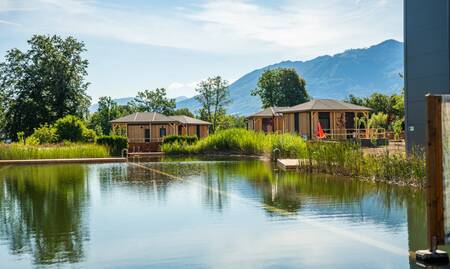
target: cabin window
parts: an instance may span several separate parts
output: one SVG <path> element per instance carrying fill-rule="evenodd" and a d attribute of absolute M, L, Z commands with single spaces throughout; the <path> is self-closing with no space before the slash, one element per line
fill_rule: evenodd
<path fill-rule="evenodd" d="M 178 135 L 181 136 L 183 132 L 182 130 L 183 128 L 180 124 L 178 127 Z"/>
<path fill-rule="evenodd" d="M 145 129 L 144 132 L 144 139 L 146 143 L 149 143 L 151 139 L 150 130 L 151 129 Z"/>
<path fill-rule="evenodd" d="M 331 126 L 330 121 L 330 113 L 328 112 L 319 112 L 319 121 L 322 128 L 326 133 L 330 133 L 331 129 L 330 131 Z"/>
<path fill-rule="evenodd" d="M 161 138 L 166 136 L 166 128 L 162 127 L 163 128 L 160 128 L 159 136 L 161 137 Z"/>
<path fill-rule="evenodd" d="M 196 128 L 196 134 L 199 139 L 200 137 L 200 133 L 201 135 L 200 129 L 200 125 L 197 125 Z"/>

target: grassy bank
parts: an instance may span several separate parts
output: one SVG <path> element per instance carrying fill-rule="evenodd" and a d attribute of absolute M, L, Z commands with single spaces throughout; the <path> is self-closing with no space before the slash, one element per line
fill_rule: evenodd
<path fill-rule="evenodd" d="M 301 137 L 288 134 L 266 134 L 240 129 L 229 129 L 212 135 L 193 144 L 181 143 L 176 142 L 162 146 L 163 151 L 169 154 L 198 154 L 221 153 L 233 153 L 245 155 L 260 155 L 271 156 L 275 148 L 279 149 L 280 157 L 299 158 L 302 169 L 306 171 L 325 173 L 356 177 L 393 183 L 423 186 L 425 181 L 425 159 L 424 154 L 420 153 L 407 156 L 401 152 L 393 154 L 386 150 L 376 154 L 363 154 L 362 148 L 358 144 L 343 142 L 305 142 Z"/>
<path fill-rule="evenodd" d="M 67 144 L 45 145 L 24 145 L 15 143 L 15 144 L 0 144 L 0 160 L 15 160 L 38 159 L 52 159 L 75 158 L 97 158 L 108 157 L 110 156 L 108 148 L 104 146 L 93 144 Z"/>

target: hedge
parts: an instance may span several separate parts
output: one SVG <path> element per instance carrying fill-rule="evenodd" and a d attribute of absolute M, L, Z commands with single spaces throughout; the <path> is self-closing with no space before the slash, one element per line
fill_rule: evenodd
<path fill-rule="evenodd" d="M 120 156 L 121 154 L 123 149 L 128 148 L 128 145 L 127 138 L 123 136 L 119 136 L 114 135 L 110 136 L 101 136 L 96 139 L 97 144 L 104 145 L 108 146 L 110 150 L 112 155 L 116 156 Z"/>

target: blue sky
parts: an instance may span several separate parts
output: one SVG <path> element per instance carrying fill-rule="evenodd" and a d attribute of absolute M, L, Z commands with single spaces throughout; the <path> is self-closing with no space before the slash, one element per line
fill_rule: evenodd
<path fill-rule="evenodd" d="M 0 60 L 3 61 L 6 50 L 15 47 L 26 50 L 26 41 L 34 34 L 56 34 L 64 36 L 71 35 L 85 42 L 87 50 L 85 56 L 89 61 L 89 92 L 94 102 L 101 96 L 123 97 L 134 96 L 138 90 L 165 87 L 171 97 L 193 95 L 195 86 L 201 80 L 214 75 L 220 75 L 232 82 L 251 70 L 285 60 L 307 60 L 325 54 L 334 54 L 349 48 L 367 47 L 390 38 L 403 41 L 403 0 L 290 0 L 268 1 L 234 0 L 215 1 L 209 0 L 198 1 L 186 0 L 159 1 L 151 0 L 0 0 Z"/>

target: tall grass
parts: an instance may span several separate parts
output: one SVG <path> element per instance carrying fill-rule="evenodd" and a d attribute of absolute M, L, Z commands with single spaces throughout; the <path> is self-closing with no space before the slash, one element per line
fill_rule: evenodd
<path fill-rule="evenodd" d="M 228 129 L 211 135 L 204 139 L 200 140 L 196 143 L 192 144 L 182 143 L 176 142 L 162 145 L 162 149 L 165 153 L 172 154 L 187 154 L 210 153 L 232 153 L 248 155 L 271 155 L 275 148 L 279 149 L 281 156 L 288 157 L 298 157 L 302 155 L 306 148 L 306 142 L 300 137 L 287 134 L 268 134 L 268 135 L 258 132 L 251 131 L 243 129 Z"/>
<path fill-rule="evenodd" d="M 426 163 L 424 153 L 418 151 L 408 156 L 403 153 L 391 153 L 387 150 L 382 153 L 376 154 L 363 154 L 363 151 L 358 144 L 342 142 L 341 143 L 319 142 L 311 142 L 307 144 L 307 154 L 300 162 L 301 168 L 311 171 L 349 176 L 354 176 L 367 178 L 380 181 L 387 181 L 393 183 L 424 186 L 426 178 Z"/>
<path fill-rule="evenodd" d="M 275 149 L 279 149 L 279 157 L 299 158 L 300 169 L 307 171 L 367 178 L 374 180 L 387 181 L 394 183 L 424 186 L 425 180 L 425 155 L 420 152 L 407 156 L 401 153 L 392 154 L 388 151 L 378 154 L 364 154 L 359 144 L 347 142 L 306 142 L 301 137 L 289 134 L 268 134 L 240 129 L 229 129 L 214 134 L 193 144 L 173 142 L 162 146 L 163 151 L 169 154 L 199 154 L 222 153 L 233 153 L 247 155 L 261 155 L 272 156 Z"/>
<path fill-rule="evenodd" d="M 75 158 L 95 158 L 108 157 L 110 156 L 109 149 L 105 146 L 93 144 L 72 144 L 42 145 L 25 145 L 16 143 L 12 144 L 0 144 L 0 160 L 14 160 L 37 159 L 52 159 Z"/>

